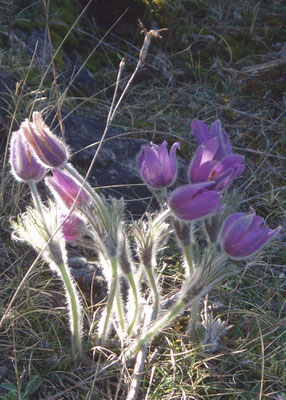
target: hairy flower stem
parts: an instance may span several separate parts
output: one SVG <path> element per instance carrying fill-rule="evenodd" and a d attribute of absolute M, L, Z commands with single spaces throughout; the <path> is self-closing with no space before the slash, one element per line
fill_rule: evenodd
<path fill-rule="evenodd" d="M 119 322 L 122 332 L 123 334 L 124 332 L 124 321 L 122 309 L 121 302 L 120 294 L 118 289 L 117 288 L 116 295 L 116 300 L 118 316 Z"/>
<path fill-rule="evenodd" d="M 138 316 L 139 306 L 139 302 L 137 290 L 136 286 L 132 273 L 130 273 L 126 275 L 132 291 L 134 302 L 134 315 L 132 320 L 129 326 L 127 331 L 128 335 L 131 334 Z"/>
<path fill-rule="evenodd" d="M 116 256 L 114 256 L 110 258 L 112 270 L 112 275 L 110 291 L 108 298 L 106 309 L 106 313 L 102 332 L 99 339 L 100 344 L 103 346 L 106 338 L 107 332 L 110 322 L 110 320 L 112 312 L 113 304 L 116 296 L 118 283 L 117 262 Z"/>
<path fill-rule="evenodd" d="M 29 186 L 30 188 L 33 201 L 37 210 L 41 216 L 42 220 L 43 223 L 47 233 L 49 234 L 49 232 L 44 215 L 40 198 L 37 188 L 36 183 L 33 181 L 29 181 Z"/>
<path fill-rule="evenodd" d="M 146 268 L 146 270 L 151 286 L 153 294 L 154 300 L 152 316 L 153 318 L 151 319 L 155 320 L 157 317 L 159 311 L 160 303 L 160 298 L 159 291 L 158 291 L 154 275 L 153 270 L 152 268 Z"/>
<path fill-rule="evenodd" d="M 167 325 L 180 313 L 183 311 L 183 310 L 187 305 L 184 301 L 180 299 L 175 305 L 172 309 L 156 322 L 146 331 L 147 332 L 140 337 L 131 347 L 127 353 L 128 357 L 132 357 L 134 355 L 157 334 Z"/>
<path fill-rule="evenodd" d="M 104 224 L 107 230 L 109 229 L 110 222 L 110 219 L 106 209 L 99 195 L 98 196 L 89 184 L 72 166 L 67 163 L 65 163 L 64 167 L 74 178 L 80 182 L 90 195 L 93 199 L 95 202 L 97 207 L 100 212 L 103 219 Z"/>
<path fill-rule="evenodd" d="M 71 275 L 68 266 L 64 263 L 57 265 L 59 270 L 65 287 L 68 300 L 70 315 L 70 322 L 72 334 L 72 346 L 73 354 L 75 362 L 79 361 L 81 357 L 82 345 L 82 325 L 81 308 L 80 303 L 75 286 L 73 283 Z"/>
<path fill-rule="evenodd" d="M 191 313 L 191 321 L 190 332 L 195 332 L 196 324 L 197 326 L 198 317 L 199 305 L 199 301 L 197 300 L 193 302 Z"/>
<path fill-rule="evenodd" d="M 192 253 L 192 248 L 190 244 L 186 245 L 183 245 L 183 250 L 187 263 L 188 271 L 188 275 L 190 278 L 193 274 L 194 270 L 192 259 L 192 256 L 191 251 Z"/>

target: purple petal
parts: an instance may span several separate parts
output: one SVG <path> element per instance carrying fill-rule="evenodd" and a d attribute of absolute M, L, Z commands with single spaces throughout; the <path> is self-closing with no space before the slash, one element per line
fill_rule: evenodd
<path fill-rule="evenodd" d="M 67 208 L 70 208 L 73 204 L 79 192 L 81 185 L 77 182 L 68 174 L 61 170 L 57 169 L 52 169 L 53 175 L 46 178 L 46 184 L 50 187 L 52 191 L 59 200 L 62 201 Z M 76 205 L 80 206 L 86 203 L 91 205 L 92 200 L 90 196 L 85 189 L 82 189 L 77 199 Z"/>
<path fill-rule="evenodd" d="M 257 216 L 255 215 L 251 224 L 248 229 L 248 231 L 255 230 L 253 229 L 258 229 L 262 224 L 263 226 L 265 222 L 263 218 L 259 216 Z"/>
<path fill-rule="evenodd" d="M 200 145 L 205 143 L 213 137 L 210 134 L 207 126 L 203 121 L 196 119 L 191 124 L 191 128 L 193 131 L 196 142 Z"/>
<path fill-rule="evenodd" d="M 216 121 L 212 123 L 210 129 L 210 133 L 212 137 L 218 137 L 220 142 L 220 146 L 216 155 L 216 158 L 221 160 L 222 159 L 227 155 L 231 154 L 231 147 L 229 138 L 227 134 L 223 128 L 220 120 L 216 120 Z"/>
<path fill-rule="evenodd" d="M 233 181 L 234 177 L 234 170 L 232 169 L 228 169 L 214 179 L 215 187 L 216 190 L 218 191 L 222 191 Z"/>
<path fill-rule="evenodd" d="M 214 191 L 210 191 L 205 188 L 210 185 L 206 183 L 194 185 L 192 184 L 185 185 L 181 187 L 174 190 L 171 195 L 169 199 L 169 206 L 177 217 L 186 220 L 190 220 L 199 219 L 208 215 L 215 212 L 219 208 L 221 200 L 221 196 L 218 192 Z"/>
<path fill-rule="evenodd" d="M 195 170 L 193 170 L 193 174 L 192 183 L 206 182 L 209 181 L 209 180 L 211 173 L 216 165 L 217 165 L 217 161 L 213 160 L 214 161 L 210 161 L 206 162 L 200 166 L 200 167 Z"/>
<path fill-rule="evenodd" d="M 230 227 L 239 219 L 244 216 L 248 215 L 248 214 L 240 212 L 232 214 L 225 220 L 221 233 L 221 237 L 223 238 Z"/>
<path fill-rule="evenodd" d="M 204 218 L 218 211 L 221 201 L 221 196 L 218 192 L 214 191 L 207 191 L 202 193 L 201 193 L 191 200 L 187 206 L 182 208 L 175 214 L 180 218 L 186 220 L 194 220 Z"/>
<path fill-rule="evenodd" d="M 235 247 L 239 241 L 243 239 L 248 233 L 248 229 L 252 222 L 254 217 L 255 217 L 255 214 L 245 214 L 247 215 L 243 216 L 235 221 L 229 229 L 224 233 L 224 237 L 222 240 L 222 246 L 225 252 L 231 256 L 233 256 L 233 252 Z"/>
<path fill-rule="evenodd" d="M 53 134 L 45 124 L 41 117 L 40 113 L 34 112 L 33 115 L 33 123 L 26 119 L 21 125 L 21 129 L 22 129 L 26 139 L 32 148 L 39 161 L 45 166 L 52 167 L 59 167 L 64 164 L 67 160 L 69 156 L 67 147 L 64 142 Z"/>
<path fill-rule="evenodd" d="M 180 149 L 180 144 L 179 142 L 175 142 L 171 147 L 170 152 L 170 157 L 169 155 L 170 161 L 170 165 L 172 172 L 173 170 L 175 174 L 176 172 L 176 150 L 179 149 Z"/>
<path fill-rule="evenodd" d="M 274 230 L 270 230 L 266 225 L 260 228 L 252 231 L 246 234 L 242 239 L 237 242 L 232 251 L 232 257 L 239 258 L 245 258 L 251 255 L 253 255 L 263 247 L 279 233 L 280 227 Z"/>
<path fill-rule="evenodd" d="M 13 174 L 16 179 L 24 182 L 33 181 L 37 182 L 43 179 L 46 172 L 46 168 L 39 164 L 38 160 L 34 155 L 30 147 L 24 137 L 21 128 L 19 131 L 13 132 L 11 139 L 10 150 L 10 162 L 12 169 Z"/>
<path fill-rule="evenodd" d="M 202 164 L 208 161 L 216 160 L 215 155 L 216 154 L 219 147 L 219 142 L 218 138 L 214 138 L 210 140 L 205 144 L 201 160 L 201 164 Z"/>
<path fill-rule="evenodd" d="M 216 173 L 217 175 L 221 173 L 227 169 L 232 168 L 232 169 L 236 169 L 241 166 L 241 165 L 243 161 L 244 157 L 238 154 L 233 154 L 226 156 L 217 167 L 216 169 Z"/>

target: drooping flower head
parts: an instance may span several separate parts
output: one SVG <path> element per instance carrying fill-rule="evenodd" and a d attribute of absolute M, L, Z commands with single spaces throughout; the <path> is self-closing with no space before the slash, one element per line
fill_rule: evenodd
<path fill-rule="evenodd" d="M 66 242 L 73 242 L 80 239 L 84 234 L 86 230 L 86 223 L 81 216 L 76 213 L 72 212 L 66 219 L 66 214 L 62 213 L 60 216 L 59 220 L 60 224 L 63 220 L 64 221 L 61 226 L 61 231 L 62 235 Z"/>
<path fill-rule="evenodd" d="M 153 189 L 157 189 L 162 188 L 168 186 L 174 182 L 176 175 L 176 151 L 181 145 L 177 142 L 173 144 L 170 150 L 170 154 L 168 154 L 167 146 L 167 142 L 165 141 L 159 146 L 152 144 L 151 147 L 147 144 L 142 146 L 137 159 L 138 166 L 140 170 L 143 179 L 147 185 Z"/>
<path fill-rule="evenodd" d="M 34 112 L 32 116 L 34 122 L 30 122 L 27 118 L 21 125 L 21 129 L 26 139 L 33 150 L 36 156 L 43 165 L 49 167 L 56 168 L 60 167 L 68 160 L 69 156 L 68 149 L 66 145 L 62 140 L 52 133 L 48 127 L 44 122 L 39 112 Z"/>
<path fill-rule="evenodd" d="M 40 164 L 34 155 L 30 147 L 23 136 L 21 129 L 12 133 L 11 141 L 10 146 L 10 163 L 13 175 L 17 180 L 25 182 L 33 181 L 36 182 L 41 181 L 44 177 L 46 173 L 46 168 Z"/>
<path fill-rule="evenodd" d="M 222 197 L 220 193 L 214 190 L 209 190 L 210 183 L 203 183 L 199 184 L 190 184 L 184 185 L 174 190 L 170 195 L 168 205 L 176 217 L 182 220 L 189 221 L 202 219 L 219 212 L 224 206 L 221 202 Z"/>
<path fill-rule="evenodd" d="M 265 222 L 263 218 L 258 216 L 254 213 L 246 214 L 248 213 L 234 213 L 227 218 L 222 228 L 220 235 L 220 243 L 224 252 L 231 257 L 237 259 L 243 259 L 252 256 L 273 239 L 275 238 L 280 231 L 280 227 L 272 230 L 263 222 Z"/>
<path fill-rule="evenodd" d="M 198 145 L 206 144 L 210 140 L 217 137 L 219 141 L 219 145 L 216 151 L 214 158 L 217 160 L 221 160 L 228 155 L 232 153 L 230 141 L 228 135 L 222 127 L 221 121 L 217 120 L 211 124 L 210 128 L 206 125 L 204 121 L 202 121 L 197 119 L 192 122 L 191 127 L 193 131 L 195 139 Z"/>
<path fill-rule="evenodd" d="M 44 180 L 56 198 L 68 208 L 72 206 L 79 192 L 80 191 L 79 195 L 76 202 L 76 206 L 80 207 L 86 204 L 90 205 L 92 201 L 90 196 L 84 187 L 80 192 L 81 187 L 81 186 L 71 175 L 64 171 L 59 169 L 52 169 L 53 176 L 49 176 Z"/>
<path fill-rule="evenodd" d="M 190 182 L 194 184 L 204 182 L 213 182 L 212 188 L 219 191 L 225 188 L 238 176 L 244 171 L 245 167 L 243 164 L 242 165 L 244 157 L 238 154 L 230 154 L 221 159 L 216 158 L 217 156 L 220 145 L 220 141 L 218 137 L 209 140 L 204 144 L 200 145 L 196 151 L 191 162 L 189 170 L 189 176 Z"/>

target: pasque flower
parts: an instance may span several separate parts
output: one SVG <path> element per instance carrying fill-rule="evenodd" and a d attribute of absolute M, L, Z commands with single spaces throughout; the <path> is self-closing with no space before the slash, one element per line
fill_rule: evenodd
<path fill-rule="evenodd" d="M 68 208 L 72 206 L 77 196 L 76 206 L 80 207 L 86 204 L 91 204 L 92 200 L 90 196 L 84 188 L 80 191 L 81 187 L 79 183 L 75 181 L 71 175 L 64 171 L 59 169 L 52 169 L 53 176 L 49 176 L 44 180 L 56 198 L 61 202 Z"/>
<path fill-rule="evenodd" d="M 219 138 L 219 145 L 216 151 L 214 159 L 218 160 L 222 160 L 226 156 L 232 153 L 230 141 L 228 136 L 224 129 L 222 128 L 221 121 L 217 120 L 211 124 L 210 129 L 204 122 L 197 119 L 192 122 L 191 127 L 193 131 L 195 139 L 198 145 L 205 144 L 210 140 L 214 138 Z"/>
<path fill-rule="evenodd" d="M 176 151 L 180 146 L 179 142 L 174 143 L 171 148 L 168 155 L 167 144 L 165 140 L 160 146 L 153 144 L 151 146 L 147 145 L 143 145 L 138 156 L 137 161 L 142 177 L 146 184 L 152 188 L 157 189 L 171 185 L 175 179 L 176 175 Z"/>
<path fill-rule="evenodd" d="M 72 242 L 78 240 L 83 236 L 86 231 L 86 222 L 76 213 L 71 213 L 67 218 L 67 214 L 62 213 L 60 217 L 59 222 L 63 221 L 62 225 L 61 226 L 61 231 L 62 235 L 66 242 Z"/>
<path fill-rule="evenodd" d="M 220 141 L 218 137 L 209 140 L 204 144 L 200 145 L 196 151 L 191 162 L 189 172 L 189 176 L 191 183 L 210 182 L 214 183 L 211 187 L 219 191 L 225 188 L 229 183 L 243 172 L 245 168 L 243 161 L 244 157 L 238 154 L 230 154 L 226 156 L 221 160 L 216 158 L 220 147 Z"/>
<path fill-rule="evenodd" d="M 51 132 L 47 125 L 44 122 L 39 112 L 34 112 L 32 116 L 34 122 L 31 122 L 27 119 L 22 123 L 20 128 L 29 144 L 33 150 L 35 154 L 39 160 L 44 166 L 56 168 L 61 166 L 68 160 L 69 156 L 68 148 L 64 142 Z"/>
<path fill-rule="evenodd" d="M 254 211 L 253 213 L 235 213 L 229 216 L 224 223 L 220 235 L 220 243 L 224 252 L 231 257 L 237 259 L 242 259 L 253 255 L 257 252 L 270 241 L 275 238 L 280 231 L 281 227 L 271 230 L 264 222 L 264 218 L 257 216 Z"/>
<path fill-rule="evenodd" d="M 174 190 L 169 197 L 168 205 L 176 217 L 183 220 L 190 221 L 204 218 L 220 211 L 224 207 L 221 203 L 221 194 L 214 190 L 209 190 L 210 183 L 201 183 L 199 184 L 190 184 L 184 185 Z"/>
<path fill-rule="evenodd" d="M 39 163 L 25 139 L 22 134 L 21 128 L 19 131 L 13 132 L 11 139 L 10 148 L 10 163 L 14 177 L 20 181 L 28 182 L 32 181 L 36 182 L 41 181 L 44 177 L 46 173 L 46 168 Z"/>

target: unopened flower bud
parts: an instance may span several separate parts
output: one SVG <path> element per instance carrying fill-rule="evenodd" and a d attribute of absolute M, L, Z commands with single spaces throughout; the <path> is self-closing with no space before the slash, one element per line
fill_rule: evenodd
<path fill-rule="evenodd" d="M 10 152 L 10 163 L 14 177 L 18 180 L 25 182 L 33 181 L 37 182 L 42 180 L 46 173 L 46 168 L 41 165 L 33 154 L 31 149 L 23 136 L 21 128 L 19 131 L 13 132 L 11 139 Z"/>
<path fill-rule="evenodd" d="M 67 146 L 62 140 L 52 133 L 48 127 L 44 122 L 39 112 L 34 112 L 32 118 L 33 116 L 33 122 L 30 122 L 27 118 L 21 125 L 21 129 L 26 139 L 30 145 L 34 152 L 37 157 L 42 164 L 49 167 L 57 168 L 62 166 L 69 158 L 69 154 Z"/>
<path fill-rule="evenodd" d="M 91 204 L 92 200 L 90 196 L 87 191 L 83 187 L 81 190 L 81 185 L 76 181 L 75 181 L 71 175 L 64 171 L 59 169 L 52 169 L 53 176 L 48 176 L 45 180 L 47 185 L 58 200 L 62 202 L 69 209 L 73 204 L 77 197 L 76 206 L 80 207 L 86 204 Z"/>

